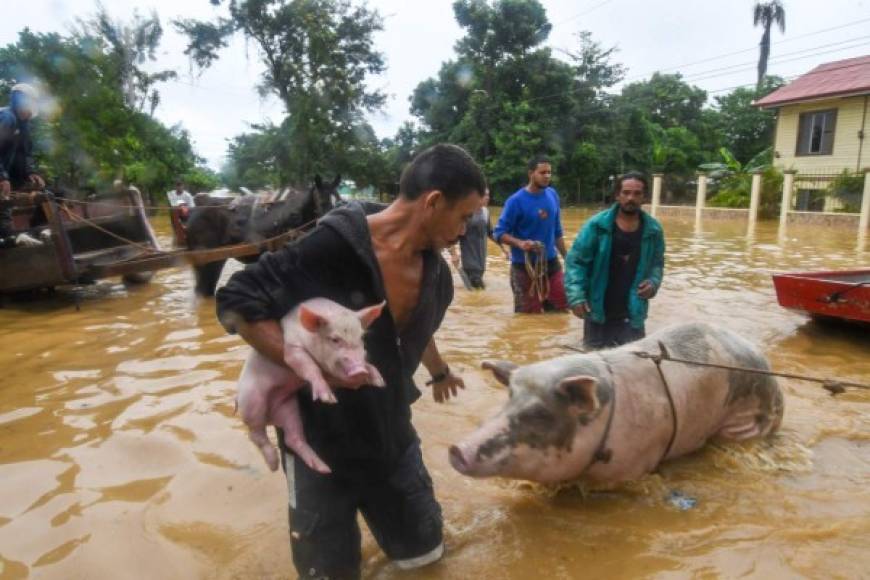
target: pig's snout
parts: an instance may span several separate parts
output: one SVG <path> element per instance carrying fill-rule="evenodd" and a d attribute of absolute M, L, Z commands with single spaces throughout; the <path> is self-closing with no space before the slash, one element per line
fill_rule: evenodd
<path fill-rule="evenodd" d="M 458 472 L 464 475 L 469 475 L 469 463 L 466 459 L 461 448 L 453 444 L 449 449 L 449 461 L 452 467 Z"/>

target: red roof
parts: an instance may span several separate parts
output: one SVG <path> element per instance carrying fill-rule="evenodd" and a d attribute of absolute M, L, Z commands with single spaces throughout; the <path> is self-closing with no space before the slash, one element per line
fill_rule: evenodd
<path fill-rule="evenodd" d="M 868 55 L 820 65 L 787 85 L 754 102 L 755 107 L 770 108 L 803 101 L 817 100 L 829 97 L 870 94 L 870 55 Z"/>

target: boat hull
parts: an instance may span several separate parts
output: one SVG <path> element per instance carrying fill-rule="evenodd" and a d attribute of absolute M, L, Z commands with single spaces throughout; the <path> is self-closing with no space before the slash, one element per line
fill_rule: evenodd
<path fill-rule="evenodd" d="M 779 304 L 784 307 L 818 317 L 832 318 L 854 322 L 870 323 L 870 268 L 860 270 L 790 273 L 773 274 L 773 280 Z"/>

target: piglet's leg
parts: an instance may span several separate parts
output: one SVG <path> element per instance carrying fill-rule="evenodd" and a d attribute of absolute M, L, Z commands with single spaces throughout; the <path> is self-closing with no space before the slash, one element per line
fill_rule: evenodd
<path fill-rule="evenodd" d="M 326 474 L 331 473 L 330 469 L 310 447 L 304 437 L 297 396 L 293 396 L 288 398 L 272 411 L 272 423 L 283 430 L 284 441 L 288 448 L 311 469 L 319 473 Z"/>
<path fill-rule="evenodd" d="M 380 373 L 376 367 L 372 363 L 367 363 L 366 367 L 369 373 L 369 378 L 371 386 L 381 387 L 385 387 L 386 385 L 385 381 Z"/>
<path fill-rule="evenodd" d="M 328 403 L 336 403 L 337 401 L 331 389 L 324 379 L 322 372 L 317 364 L 303 348 L 293 345 L 285 345 L 284 352 L 284 358 L 285 362 L 296 375 L 311 385 L 312 397 L 315 401 L 319 400 Z"/>
<path fill-rule="evenodd" d="M 272 381 L 261 365 L 261 361 L 255 353 L 245 366 L 239 381 L 236 403 L 237 409 L 247 427 L 250 440 L 259 448 L 271 470 L 275 471 L 278 466 L 278 457 L 275 449 L 267 437 L 266 430 L 268 410 L 268 395 L 270 391 L 267 387 Z"/>
<path fill-rule="evenodd" d="M 263 427 L 254 428 L 249 430 L 249 437 L 254 444 L 260 449 L 271 471 L 276 471 L 278 467 L 278 456 L 276 450 L 267 436 L 264 425 Z"/>

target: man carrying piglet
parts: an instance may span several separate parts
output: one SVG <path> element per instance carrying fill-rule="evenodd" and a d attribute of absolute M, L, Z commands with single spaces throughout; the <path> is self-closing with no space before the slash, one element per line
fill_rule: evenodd
<path fill-rule="evenodd" d="M 479 206 L 486 186 L 480 169 L 463 149 L 440 144 L 419 154 L 401 175 L 399 196 L 389 207 L 356 203 L 332 211 L 305 237 L 238 273 L 217 293 L 218 316 L 229 332 L 237 332 L 263 356 L 284 366 L 284 339 L 277 321 L 306 299 L 325 298 L 355 311 L 387 300 L 383 313 L 370 324 L 364 338 L 368 358 L 383 378 L 385 386 L 335 389 L 335 405 L 313 400 L 310 392 L 300 391 L 297 398 L 306 441 L 332 472 L 319 473 L 289 454 L 281 441 L 290 497 L 291 552 L 299 575 L 321 578 L 357 578 L 360 573 L 360 532 L 356 517 L 360 510 L 379 545 L 396 564 L 409 570 L 438 560 L 443 553 L 441 512 L 421 456 L 419 439 L 411 423 L 410 405 L 421 395 L 411 377 L 421 361 L 430 373 L 435 401 L 447 400 L 465 386 L 440 356 L 432 338 L 453 296 L 452 277 L 439 251 L 456 241 Z"/>

